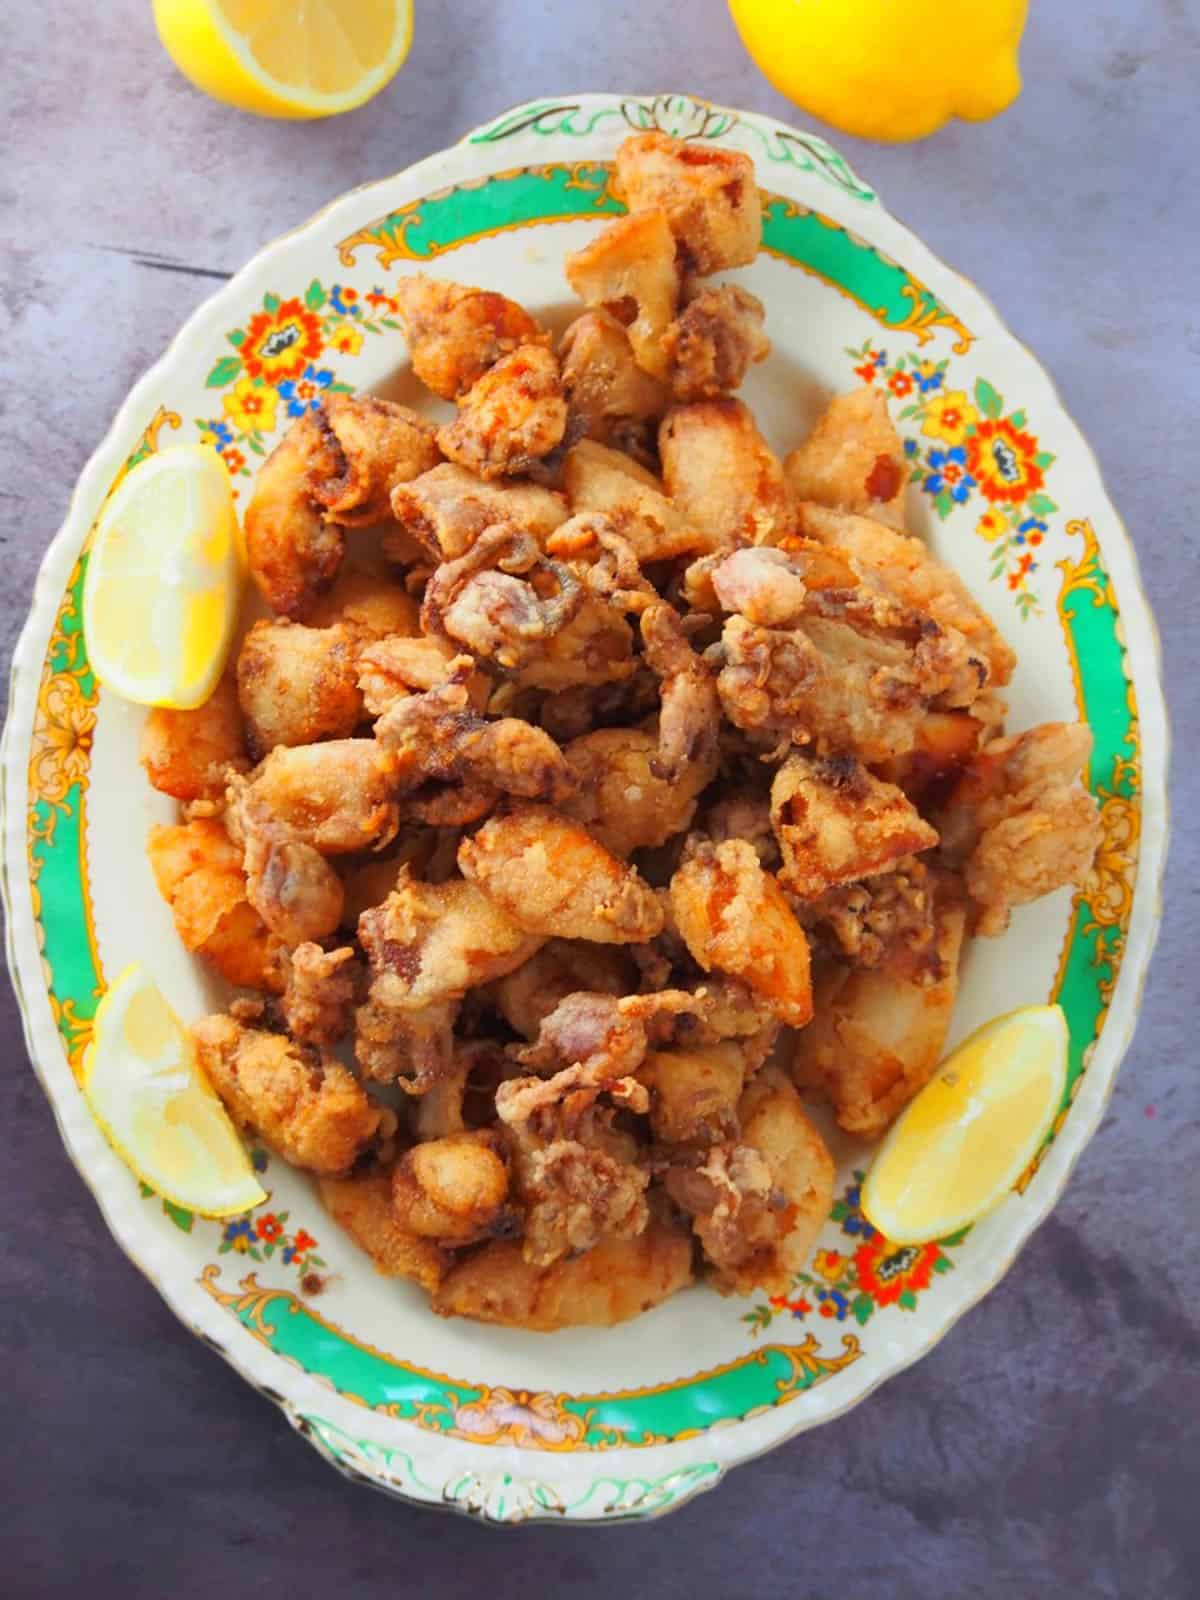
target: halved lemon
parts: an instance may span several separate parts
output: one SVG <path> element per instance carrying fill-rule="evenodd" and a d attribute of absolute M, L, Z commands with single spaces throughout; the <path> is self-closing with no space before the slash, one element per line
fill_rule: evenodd
<path fill-rule="evenodd" d="M 186 1031 L 140 962 L 126 967 L 103 997 L 94 1020 L 93 1035 L 83 1058 L 82 1089 L 92 1111 L 116 1151 L 142 1180 L 178 1207 L 210 1217 L 224 1218 L 249 1210 L 267 1198 L 253 1171 L 249 1156 L 222 1104 L 198 1066 Z"/>
<path fill-rule="evenodd" d="M 881 1145 L 862 1188 L 861 1205 L 870 1222 L 892 1241 L 906 1245 L 944 1237 L 975 1221 L 1000 1202 L 1012 1188 L 1043 1141 L 1062 1102 L 1065 1088 L 1069 1032 L 1060 1005 L 1026 1007 L 990 1021 L 961 1044 L 900 1116 Z"/>
<path fill-rule="evenodd" d="M 211 97 L 255 114 L 298 119 L 329 116 L 361 106 L 387 84 L 407 57 L 412 37 L 412 0 L 204 0 L 154 0 L 154 13 L 160 39 L 177 66 L 190 81 Z"/>
<path fill-rule="evenodd" d="M 173 446 L 149 456 L 131 470 L 102 511 L 89 554 L 83 601 L 83 619 L 90 664 L 102 683 L 124 698 L 139 703 L 190 709 L 205 702 L 215 688 L 231 648 L 240 604 L 243 567 L 239 529 L 228 473 L 214 450 L 199 446 Z"/>

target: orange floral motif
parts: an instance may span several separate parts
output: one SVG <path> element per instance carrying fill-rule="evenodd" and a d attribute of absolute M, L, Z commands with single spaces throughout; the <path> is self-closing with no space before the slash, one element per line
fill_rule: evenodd
<path fill-rule="evenodd" d="M 251 317 L 239 353 L 246 373 L 251 377 L 261 377 L 270 383 L 301 376 L 306 365 L 321 354 L 323 343 L 320 319 L 305 307 L 298 297 L 281 301 L 274 311 L 263 311 Z"/>
<path fill-rule="evenodd" d="M 980 421 L 967 441 L 969 471 L 976 479 L 985 498 L 994 504 L 1001 502 L 1016 504 L 1024 503 L 1044 486 L 1044 474 L 1037 461 L 1038 445 L 1036 438 L 1026 430 L 1015 427 L 1009 418 Z"/>

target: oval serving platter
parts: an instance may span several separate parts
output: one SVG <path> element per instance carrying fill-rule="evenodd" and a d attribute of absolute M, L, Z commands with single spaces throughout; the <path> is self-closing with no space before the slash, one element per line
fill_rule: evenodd
<path fill-rule="evenodd" d="M 184 1322 L 282 1406 L 293 1425 L 346 1473 L 413 1500 L 458 1508 L 501 1523 L 532 1519 L 613 1522 L 660 1513 L 715 1485 L 726 1469 L 842 1412 L 921 1355 L 998 1280 L 1055 1200 L 1102 1113 L 1133 1028 L 1155 933 L 1166 835 L 1166 726 L 1154 629 L 1131 547 L 1089 451 L 1042 370 L 981 296 L 887 214 L 872 191 L 825 142 L 766 118 L 678 96 L 580 96 L 525 104 L 403 173 L 350 193 L 259 255 L 190 319 L 158 364 L 137 384 L 86 470 L 44 563 L 15 659 L 3 754 L 4 881 L 9 957 L 32 1056 L 72 1155 L 119 1242 Z M 79 610 L 89 531 L 106 496 L 133 462 L 172 441 L 207 441 L 219 449 L 244 508 L 255 468 L 295 417 L 332 390 L 368 389 L 420 403 L 389 293 L 397 276 L 418 269 L 502 290 L 555 323 L 568 306 L 561 261 L 622 207 L 609 190 L 610 160 L 628 130 L 650 128 L 748 151 L 764 193 L 764 251 L 738 278 L 765 300 L 774 353 L 743 391 L 775 448 L 788 449 L 807 431 L 828 393 L 866 380 L 887 393 L 910 461 L 909 520 L 964 576 L 1019 652 L 1009 726 L 1084 716 L 1096 734 L 1088 781 L 1101 805 L 1104 841 L 1088 884 L 1017 912 L 1007 936 L 969 950 L 951 1043 L 1000 1010 L 1057 997 L 1072 1031 L 1068 1090 L 1050 1138 L 1005 1205 L 971 1230 L 923 1247 L 896 1247 L 869 1227 L 857 1204 L 869 1148 L 829 1129 L 839 1168 L 836 1206 L 809 1264 L 783 1296 L 728 1300 L 696 1287 L 621 1328 L 535 1335 L 434 1318 L 419 1290 L 383 1279 L 323 1212 L 307 1179 L 255 1150 L 268 1200 L 248 1216 L 219 1224 L 176 1210 L 139 1186 L 91 1121 L 76 1080 L 104 983 L 134 957 L 144 961 L 183 1017 L 196 1017 L 220 995 L 179 944 L 144 857 L 145 831 L 173 808 L 145 784 L 135 755 L 143 713 L 100 691 L 90 670 Z"/>

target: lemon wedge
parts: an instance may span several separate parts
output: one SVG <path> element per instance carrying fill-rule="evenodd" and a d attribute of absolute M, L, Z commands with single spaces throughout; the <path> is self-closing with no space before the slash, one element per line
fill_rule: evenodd
<path fill-rule="evenodd" d="M 900 1116 L 882 1143 L 861 1190 L 861 1206 L 871 1223 L 893 1242 L 907 1245 L 947 1236 L 981 1217 L 1009 1192 L 1043 1141 L 1062 1102 L 1065 1088 L 1069 1032 L 1060 1005 L 1026 1007 L 990 1021 L 961 1044 Z"/>
<path fill-rule="evenodd" d="M 197 1065 L 189 1037 L 161 992 L 137 961 L 124 970 L 102 998 L 83 1060 L 82 1089 L 92 1112 L 119 1155 L 144 1182 L 176 1206 L 209 1217 L 227 1217 L 249 1210 L 267 1198 L 253 1171 L 250 1159 L 222 1104 Z"/>
<path fill-rule="evenodd" d="M 83 620 L 90 664 L 100 681 L 123 698 L 141 703 L 190 709 L 205 702 L 215 688 L 232 645 L 242 589 L 241 539 L 228 475 L 216 452 L 203 446 L 174 446 L 147 457 L 129 472 L 101 513 L 90 552 L 84 589 Z"/>
<path fill-rule="evenodd" d="M 412 0 L 243 0 L 154 0 L 154 13 L 160 39 L 180 71 L 199 89 L 218 100 L 260 115 L 299 119 L 323 117 L 350 110 L 366 102 L 388 83 L 407 57 L 412 38 Z"/>

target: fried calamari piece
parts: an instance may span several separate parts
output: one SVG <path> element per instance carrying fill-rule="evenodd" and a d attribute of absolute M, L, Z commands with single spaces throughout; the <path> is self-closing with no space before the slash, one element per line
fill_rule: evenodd
<path fill-rule="evenodd" d="M 371 716 L 379 717 L 399 700 L 440 687 L 453 679 L 460 653 L 453 642 L 441 637 L 408 637 L 394 636 L 375 640 L 359 652 L 356 663 L 359 685 L 366 710 Z M 463 681 L 470 709 L 480 713 L 487 704 L 492 685 L 483 673 L 471 672 Z"/>
<path fill-rule="evenodd" d="M 951 783 L 989 737 L 989 729 L 982 712 L 992 709 L 984 703 L 989 697 L 986 693 L 974 702 L 970 711 L 931 711 L 918 726 L 914 748 L 902 756 L 875 766 L 876 774 L 901 788 L 914 804 L 925 810 L 939 796 L 945 796 Z"/>
<path fill-rule="evenodd" d="M 322 410 L 316 414 L 332 438 L 337 455 L 336 470 L 311 480 L 311 492 L 329 521 L 349 527 L 367 526 L 389 516 L 390 492 L 397 483 L 409 481 L 435 466 L 438 460 L 434 426 L 406 407 L 369 395 L 334 394 L 322 402 Z"/>
<path fill-rule="evenodd" d="M 1007 928 L 1011 910 L 1069 884 L 1083 885 L 1091 868 L 1102 835 L 1097 803 L 1081 782 L 1092 747 L 1092 736 L 1087 724 L 1045 723 L 1016 736 L 991 741 L 967 765 L 937 819 L 947 863 L 961 869 L 976 913 L 975 933 L 995 937 Z"/>
<path fill-rule="evenodd" d="M 826 934 L 838 954 L 854 967 L 878 968 L 902 944 L 914 959 L 931 946 L 936 934 L 934 877 L 926 863 L 912 856 L 891 863 L 881 875 L 829 888 L 821 896 L 798 908 L 805 924 Z"/>
<path fill-rule="evenodd" d="M 771 345 L 763 330 L 765 311 L 760 299 L 734 284 L 717 286 L 706 286 L 687 294 L 684 308 L 664 336 L 664 348 L 671 364 L 671 386 L 675 401 L 688 402 L 712 399 L 740 387 L 751 366 L 767 359 Z"/>
<path fill-rule="evenodd" d="M 411 1094 L 421 1094 L 454 1071 L 452 1028 L 462 996 L 524 963 L 540 944 L 473 885 L 458 878 L 438 885 L 419 882 L 404 873 L 383 904 L 363 912 L 358 925 L 359 939 L 371 965 L 368 999 L 356 1012 L 356 1056 L 365 1074 L 380 1081 L 397 1081 Z"/>
<path fill-rule="evenodd" d="M 520 804 L 503 816 L 493 816 L 459 848 L 459 865 L 464 874 L 529 933 L 606 943 L 640 943 L 654 938 L 663 926 L 663 911 L 654 892 L 633 868 L 618 860 L 579 825 L 548 807 Z"/>
<path fill-rule="evenodd" d="M 583 991 L 620 997 L 634 988 L 634 970 L 621 947 L 552 938 L 521 966 L 495 982 L 492 989 L 495 1005 L 510 1027 L 530 1041 L 537 1038 L 543 1022 L 567 996 Z"/>
<path fill-rule="evenodd" d="M 669 375 L 669 361 L 661 341 L 676 314 L 681 283 L 674 240 L 666 211 L 648 208 L 610 223 L 588 245 L 566 257 L 566 275 L 570 285 L 590 308 L 605 310 L 625 328 L 638 365 L 652 376 L 664 381 Z"/>
<path fill-rule="evenodd" d="M 727 397 L 674 406 L 664 419 L 659 432 L 659 445 L 666 491 L 685 520 L 705 533 L 711 548 L 745 543 L 775 545 L 789 536 L 795 527 L 794 498 L 778 459 L 760 433 L 750 411 L 741 401 Z"/>
<path fill-rule="evenodd" d="M 663 491 L 662 483 L 626 454 L 590 439 L 582 440 L 567 453 L 564 469 L 564 486 L 574 512 L 598 513 L 607 518 L 614 532 L 627 541 L 639 563 L 671 559 L 681 554 L 711 549 L 712 541 L 704 531 L 688 522 Z M 561 540 L 555 535 L 551 548 L 561 548 Z"/>
<path fill-rule="evenodd" d="M 703 813 L 701 830 L 716 844 L 732 839 L 742 839 L 753 847 L 764 869 L 772 872 L 778 870 L 782 857 L 771 816 L 771 800 L 768 792 L 746 785 L 732 788 L 722 787 L 716 800 Z"/>
<path fill-rule="evenodd" d="M 260 593 L 276 613 L 298 617 L 334 579 L 343 558 L 344 536 L 341 528 L 325 519 L 312 485 L 337 477 L 341 455 L 331 434 L 316 414 L 309 412 L 295 422 L 258 471 L 243 521 L 249 571 Z"/>
<path fill-rule="evenodd" d="M 437 442 L 445 457 L 487 479 L 523 472 L 562 443 L 568 413 L 556 356 L 542 345 L 530 344 L 504 355 L 460 398 L 458 417 L 438 430 Z"/>
<path fill-rule="evenodd" d="M 422 623 L 427 635 L 449 637 L 479 657 L 493 661 L 509 673 L 529 666 L 576 615 L 587 594 L 571 567 L 547 555 L 533 537 L 507 524 L 499 524 L 483 532 L 464 556 L 441 564 L 427 583 L 422 609 Z"/>
<path fill-rule="evenodd" d="M 646 1198 L 650 1174 L 642 1163 L 579 1139 L 540 1140 L 529 1135 L 515 1142 L 513 1160 L 517 1191 L 524 1215 L 522 1254 L 527 1263 L 545 1267 L 563 1258 L 588 1252 L 606 1238 L 632 1238 L 645 1231 L 649 1216 Z"/>
<path fill-rule="evenodd" d="M 540 1268 L 524 1259 L 520 1241 L 495 1240 L 456 1262 L 433 1295 L 433 1310 L 441 1316 L 465 1316 L 486 1322 L 544 1332 L 578 1326 L 613 1326 L 651 1309 L 692 1281 L 691 1243 L 687 1233 L 675 1220 L 653 1215 L 645 1229 L 634 1238 L 605 1237 L 588 1253 Z"/>
<path fill-rule="evenodd" d="M 496 1132 L 485 1130 L 461 1132 L 415 1145 L 400 1156 L 392 1170 L 392 1208 L 402 1230 L 454 1248 L 515 1231 L 518 1224 L 513 1210 L 507 1205 L 509 1178 Z"/>
<path fill-rule="evenodd" d="M 673 138 L 658 131 L 630 134 L 618 148 L 613 188 L 633 213 L 659 207 L 665 212 L 678 244 L 678 253 L 688 271 L 705 275 L 754 262 L 761 240 L 761 204 L 751 159 L 741 152 Z"/>
<path fill-rule="evenodd" d="M 338 855 L 382 848 L 395 836 L 399 822 L 395 793 L 398 774 L 394 757 L 374 739 L 346 739 L 301 746 L 276 748 L 247 779 L 237 780 L 231 790 L 231 809 L 236 817 L 239 813 L 234 797 L 268 814 L 289 835 L 307 843 L 323 855 Z"/>
<path fill-rule="evenodd" d="M 689 587 L 696 592 L 696 574 L 702 572 L 710 585 L 716 605 L 725 612 L 736 613 L 760 627 L 784 627 L 798 623 L 812 607 L 808 566 L 799 556 L 774 547 L 738 549 L 719 561 L 697 564 L 688 574 Z"/>
<path fill-rule="evenodd" d="M 290 1164 L 324 1175 L 336 1176 L 348 1171 L 381 1133 L 387 1113 L 374 1103 L 347 1069 L 328 1053 L 295 1043 L 285 1036 L 245 1027 L 228 1015 L 216 1014 L 201 1019 L 190 1028 L 200 1066 L 238 1126 L 253 1131 Z"/>
<path fill-rule="evenodd" d="M 483 531 L 503 523 L 543 540 L 570 515 L 564 497 L 552 490 L 527 482 L 498 483 L 485 481 L 455 463 L 446 462 L 410 482 L 397 487 L 392 496 L 392 513 L 406 539 L 415 539 L 436 562 L 456 560 L 467 553 Z M 383 547 L 390 548 L 386 533 Z"/>
<path fill-rule="evenodd" d="M 724 714 L 735 726 L 785 749 L 788 743 L 811 745 L 821 754 L 851 753 L 870 765 L 912 751 L 932 703 L 958 667 L 955 653 L 943 662 L 943 636 L 938 629 L 914 642 L 882 629 L 874 633 L 837 621 L 808 616 L 801 627 L 783 629 L 758 627 L 739 615 L 726 621 L 720 644 L 710 655 L 720 666 L 717 683 Z"/>
<path fill-rule="evenodd" d="M 671 399 L 665 386 L 638 367 L 629 339 L 620 322 L 605 310 L 587 311 L 568 327 L 559 345 L 563 388 L 568 407 L 567 437 L 592 439 L 604 444 L 616 444 L 629 437 L 634 426 L 658 421 Z"/>
<path fill-rule="evenodd" d="M 462 655 L 450 664 L 448 681 L 440 687 L 395 701 L 376 723 L 376 739 L 392 758 L 395 784 L 402 793 L 433 782 L 530 798 L 563 801 L 576 790 L 576 780 L 559 747 L 545 732 L 520 718 L 483 719 L 471 710 L 469 684 L 474 673 L 473 658 Z"/>
<path fill-rule="evenodd" d="M 598 728 L 636 723 L 656 712 L 659 704 L 658 684 L 646 668 L 635 666 L 633 671 L 620 679 L 605 683 L 580 683 L 552 692 L 543 700 L 538 717 L 540 724 L 561 746 Z"/>
<path fill-rule="evenodd" d="M 266 926 L 286 947 L 295 947 L 307 941 L 323 939 L 334 932 L 342 919 L 344 898 L 341 880 L 322 854 L 312 843 L 297 837 L 245 789 L 230 803 L 229 816 L 242 844 L 247 898 Z"/>
<path fill-rule="evenodd" d="M 419 633 L 419 604 L 403 586 L 378 567 L 355 564 L 353 555 L 343 565 L 331 588 L 317 598 L 305 611 L 305 620 L 311 627 L 321 629 L 340 624 L 353 632 L 361 644 L 391 636 L 413 637 Z"/>
<path fill-rule="evenodd" d="M 771 1006 L 781 1021 L 802 1028 L 813 1014 L 808 941 L 777 881 L 762 867 L 752 844 L 733 839 L 718 845 L 698 840 L 670 881 L 670 900 L 674 921 L 693 958 L 707 972 L 715 968 L 738 977 Z"/>
<path fill-rule="evenodd" d="M 957 990 L 959 961 L 966 916 L 961 902 L 944 890 L 935 903 L 935 939 L 916 950 L 903 942 L 895 942 L 883 963 L 872 970 L 834 965 L 820 972 L 815 995 L 815 1018 L 808 1028 L 794 1037 L 791 1070 L 797 1085 L 822 1089 L 830 1098 L 839 1125 L 849 1132 L 871 1138 L 881 1133 L 933 1074 L 942 1056 Z"/>
<path fill-rule="evenodd" d="M 342 1038 L 352 1026 L 354 1006 L 361 970 L 353 947 L 341 947 L 328 952 L 312 941 L 297 946 L 290 954 L 285 988 L 280 1008 L 287 1031 L 299 1044 L 332 1045 Z"/>
<path fill-rule="evenodd" d="M 148 712 L 141 738 L 140 761 L 153 788 L 184 802 L 222 802 L 229 772 L 243 772 L 250 766 L 234 676 L 226 672 L 206 703 L 190 711 L 153 706 Z"/>
<path fill-rule="evenodd" d="M 399 279 L 393 287 L 414 373 L 433 393 L 449 401 L 466 393 L 494 364 L 520 346 L 546 342 L 548 338 L 528 311 L 499 293 L 455 283 L 439 281 L 419 273 Z"/>
<path fill-rule="evenodd" d="M 904 529 L 904 496 L 909 474 L 900 440 L 892 423 L 883 393 L 866 386 L 833 397 L 808 438 L 785 458 L 784 471 L 797 499 L 870 517 L 894 529 Z"/>
<path fill-rule="evenodd" d="M 905 604 L 928 615 L 943 628 L 953 628 L 963 635 L 988 667 L 987 683 L 994 688 L 1009 683 L 1017 658 L 992 621 L 971 595 L 959 574 L 942 562 L 920 540 L 873 519 L 804 502 L 798 506 L 798 523 L 801 533 L 849 556 L 860 572 L 873 574 Z"/>
<path fill-rule="evenodd" d="M 433 1241 L 403 1229 L 392 1203 L 392 1181 L 390 1171 L 374 1167 L 348 1178 L 322 1178 L 318 1186 L 321 1199 L 330 1215 L 373 1261 L 378 1271 L 385 1276 L 411 1280 L 433 1294 L 455 1259 L 452 1254 Z"/>
<path fill-rule="evenodd" d="M 438 459 L 433 428 L 407 409 L 382 400 L 338 395 L 299 418 L 259 470 L 244 522 L 249 569 L 258 589 L 275 612 L 299 618 L 333 582 L 343 559 L 344 541 L 341 525 L 375 521 L 386 515 L 392 486 L 431 468 Z"/>
<path fill-rule="evenodd" d="M 638 849 L 657 846 L 690 827 L 696 811 L 698 797 L 716 769 L 693 761 L 686 763 L 678 779 L 671 781 L 658 774 L 658 734 L 635 728 L 599 729 L 575 740 L 562 752 L 577 781 L 575 795 L 559 802 L 565 813 L 583 824 L 600 843 L 615 855 L 625 859 Z"/>
<path fill-rule="evenodd" d="M 278 745 L 295 746 L 349 737 L 363 717 L 364 706 L 357 684 L 356 655 L 359 637 L 353 629 L 341 623 L 325 628 L 314 628 L 285 620 L 257 621 L 247 634 L 237 659 L 237 696 L 245 721 L 248 749 L 259 760 Z"/>
<path fill-rule="evenodd" d="M 719 760 L 720 700 L 715 679 L 705 662 L 692 648 L 683 631 L 678 613 L 663 601 L 649 605 L 641 614 L 640 625 L 646 663 L 661 681 L 661 699 L 656 770 L 665 781 L 679 783 L 686 779 L 699 792 L 715 775 Z"/>
<path fill-rule="evenodd" d="M 741 1130 L 737 1143 L 713 1146 L 700 1166 L 668 1168 L 666 1187 L 673 1199 L 694 1217 L 694 1229 L 711 1267 L 709 1278 L 721 1293 L 786 1293 L 832 1207 L 835 1170 L 832 1157 L 791 1083 L 780 1069 L 768 1065 L 745 1088 L 736 1111 Z"/>
<path fill-rule="evenodd" d="M 236 986 L 276 992 L 283 988 L 283 947 L 250 903 L 241 852 L 219 820 L 195 819 L 185 824 L 152 827 L 146 850 L 158 889 L 170 907 L 184 948 L 201 956 L 220 975 Z"/>
<path fill-rule="evenodd" d="M 656 1142 L 661 1146 L 706 1148 L 736 1138 L 738 1131 L 737 1108 L 746 1076 L 746 1051 L 740 1042 L 728 1041 L 689 1049 L 677 1047 L 649 1053 L 636 1074 L 650 1094 L 650 1126 Z"/>
<path fill-rule="evenodd" d="M 778 769 L 771 787 L 771 819 L 784 857 L 778 880 L 789 892 L 804 900 L 815 900 L 829 888 L 886 872 L 903 858 L 933 847 L 939 842 L 936 830 L 924 821 L 900 789 L 877 778 L 851 756 L 817 759 L 794 755 Z"/>

